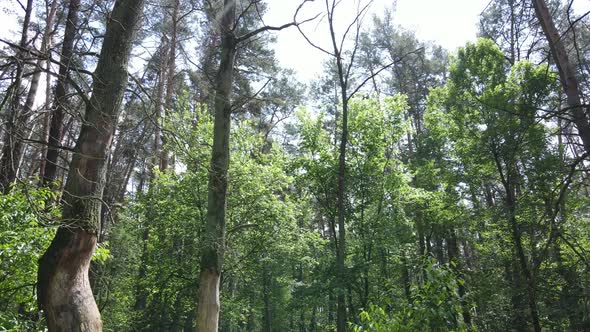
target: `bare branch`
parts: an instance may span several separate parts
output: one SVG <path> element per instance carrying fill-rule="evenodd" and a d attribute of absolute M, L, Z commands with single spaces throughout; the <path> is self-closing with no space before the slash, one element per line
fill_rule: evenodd
<path fill-rule="evenodd" d="M 238 43 L 246 40 L 263 32 L 270 31 L 279 31 L 289 27 L 297 25 L 297 23 L 295 22 L 289 22 L 291 23 L 284 24 L 280 26 L 264 26 L 262 27 L 247 33 L 237 38 L 236 40 Z"/>
<path fill-rule="evenodd" d="M 372 79 L 380 73 L 393 65 L 398 63 L 402 61 L 408 55 L 417 53 L 423 50 L 423 47 L 422 47 L 407 53 L 398 59 L 382 67 L 374 73 L 369 76 L 362 81 L 353 91 L 350 95 L 345 98 L 349 101 L 368 81 Z"/>
<path fill-rule="evenodd" d="M 284 24 L 280 26 L 264 26 L 262 27 L 247 33 L 241 36 L 237 37 L 236 41 L 239 43 L 255 36 L 263 32 L 272 31 L 278 31 L 294 26 L 299 27 L 299 25 L 315 20 L 320 14 L 318 14 L 311 18 L 306 19 L 298 23 L 296 20 L 297 11 L 292 22 Z M 301 7 L 307 0 L 298 7 L 298 12 Z"/>
<path fill-rule="evenodd" d="M 301 29 L 299 25 L 295 25 L 300 33 L 307 42 L 310 45 L 316 49 L 330 56 L 335 57 L 336 55 L 329 51 L 319 46 L 309 39 L 309 38 Z M 314 0 L 304 0 L 299 6 L 296 11 L 294 15 L 293 20 L 295 22 L 297 21 L 297 17 L 300 11 L 305 3 L 313 1 Z M 314 20 L 322 14 L 320 13 L 319 13 L 310 20 Z"/>

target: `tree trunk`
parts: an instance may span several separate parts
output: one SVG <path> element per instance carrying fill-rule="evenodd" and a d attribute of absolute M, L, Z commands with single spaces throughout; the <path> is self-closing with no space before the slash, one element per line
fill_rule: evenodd
<path fill-rule="evenodd" d="M 159 171 L 163 171 L 162 152 L 162 133 L 161 128 L 163 123 L 162 119 L 164 112 L 164 93 L 166 81 L 166 61 L 168 50 L 168 46 L 165 41 L 165 36 L 162 36 L 161 43 L 162 41 L 159 67 L 158 84 L 156 90 L 155 101 L 155 105 L 154 105 L 156 113 L 155 121 L 154 144 L 153 164 L 158 166 Z M 150 174 L 150 180 L 153 180 L 153 168 Z"/>
<path fill-rule="evenodd" d="M 36 97 L 40 79 L 42 72 L 41 68 L 43 67 L 45 61 L 41 58 L 37 60 L 35 70 L 31 79 L 30 87 L 27 96 L 24 107 L 25 112 L 32 112 L 32 111 Z M 48 51 L 50 48 L 53 22 L 55 17 L 59 1 L 54 0 L 47 14 L 46 22 L 46 26 L 44 34 L 40 51 L 44 55 L 48 56 Z"/>
<path fill-rule="evenodd" d="M 45 109 L 49 109 L 51 101 L 51 64 L 48 60 L 45 65 L 46 74 L 45 97 Z M 44 178 L 44 174 L 46 166 L 46 154 L 48 150 L 47 143 L 41 147 L 40 156 L 39 177 L 41 180 L 41 185 Z M 43 129 L 41 138 L 43 142 L 48 143 L 49 137 L 50 123 L 51 117 L 49 113 L 45 113 L 43 117 Z M 53 41 L 50 35 L 49 42 L 50 43 Z M 48 49 L 49 49 L 51 45 L 48 45 Z M 48 58 L 52 55 L 48 54 Z M 57 3 L 57 0 L 54 2 Z"/>
<path fill-rule="evenodd" d="M 347 273 L 345 264 L 346 252 L 345 220 L 346 214 L 345 198 L 346 160 L 346 152 L 348 137 L 348 103 L 347 82 L 345 82 L 345 75 L 341 57 L 336 44 L 332 24 L 330 25 L 334 47 L 337 57 L 337 64 L 341 90 L 342 102 L 342 129 L 339 150 L 339 157 L 337 187 L 337 204 L 338 226 L 338 242 L 336 262 L 336 268 L 338 276 L 337 297 L 337 332 L 344 332 L 346 329 L 347 317 L 345 296 L 345 292 L 347 281 Z"/>
<path fill-rule="evenodd" d="M 84 122 L 76 145 L 64 194 L 62 208 L 62 224 L 48 249 L 39 261 L 38 282 L 38 303 L 46 317 L 49 331 L 102 331 L 100 316 L 89 285 L 88 272 L 91 257 L 94 252 L 100 225 L 101 198 L 104 187 L 108 148 L 112 141 L 127 81 L 127 69 L 135 29 L 142 14 L 143 0 L 117 0 L 108 21 L 105 37 L 96 70 L 91 99 L 87 105 Z"/>
<path fill-rule="evenodd" d="M 532 0 L 536 15 L 543 30 L 550 47 L 551 53 L 557 67 L 561 83 L 565 94 L 567 98 L 567 104 L 573 121 L 577 129 L 586 152 L 590 153 L 590 125 L 586 115 L 586 111 L 582 105 L 580 95 L 579 84 L 574 67 L 570 61 L 562 38 L 555 25 L 551 16 L 548 8 L 544 0 Z"/>
<path fill-rule="evenodd" d="M 43 172 L 43 185 L 48 186 L 57 179 L 58 160 L 61 143 L 63 135 L 63 125 L 69 81 L 69 73 L 70 67 L 73 61 L 74 44 L 78 28 L 78 14 L 80 7 L 80 0 L 70 0 L 64 36 L 60 58 L 59 73 L 55 91 L 53 111 L 51 116 L 47 151 L 45 159 L 46 159 Z"/>
<path fill-rule="evenodd" d="M 168 51 L 167 62 L 167 75 L 166 90 L 164 111 L 162 115 L 162 119 L 166 118 L 166 113 L 172 111 L 174 107 L 174 84 L 176 68 L 176 50 L 177 44 L 178 22 L 178 17 L 180 2 L 179 0 L 173 0 L 174 4 L 173 12 L 171 18 L 172 28 Z M 165 145 L 166 144 L 166 140 L 165 136 L 162 136 L 162 147 L 160 163 L 160 169 L 164 170 L 168 169 L 170 162 L 170 154 Z"/>
<path fill-rule="evenodd" d="M 263 326 L 263 331 L 268 332 L 273 332 L 272 325 L 271 288 L 272 278 L 270 270 L 266 263 L 265 264 L 262 270 L 263 292 L 264 311 L 263 318 L 264 323 Z"/>
<path fill-rule="evenodd" d="M 456 234 L 454 230 L 450 230 L 448 239 L 447 240 L 447 247 L 448 257 L 449 263 L 455 263 L 450 265 L 459 280 L 463 279 L 462 268 L 463 264 L 462 263 L 459 256 L 459 248 Z M 468 326 L 471 327 L 471 315 L 469 306 L 465 299 L 466 292 L 465 287 L 465 282 L 458 282 L 458 294 L 461 300 L 463 322 Z"/>
<path fill-rule="evenodd" d="M 231 96 L 233 80 L 234 63 L 237 43 L 234 31 L 236 4 L 234 0 L 224 0 L 220 29 L 222 34 L 221 55 L 219 68 L 216 79 L 215 101 L 214 106 L 215 112 L 211 166 L 209 174 L 207 218 L 203 241 L 204 248 L 200 264 L 200 278 L 197 317 L 197 332 L 213 332 L 218 330 L 218 322 L 220 307 L 219 296 L 220 276 L 222 268 L 225 242 L 227 176 L 229 164 L 229 146 L 230 130 Z"/>
<path fill-rule="evenodd" d="M 514 192 L 511 185 L 506 185 L 506 202 L 509 215 L 509 219 L 513 241 L 515 248 L 520 269 L 520 272 L 525 281 L 527 290 L 527 298 L 530 314 L 531 321 L 535 332 L 541 332 L 541 326 L 537 306 L 535 281 L 534 281 L 532 272 L 527 261 L 522 243 L 522 238 L 521 231 L 516 218 L 516 200 Z"/>
<path fill-rule="evenodd" d="M 23 128 L 25 124 L 23 113 L 20 108 L 20 94 L 24 65 L 21 61 L 24 55 L 24 49 L 26 46 L 28 32 L 32 10 L 33 0 L 28 0 L 21 34 L 20 47 L 17 51 L 16 57 L 17 61 L 16 77 L 12 86 L 12 103 L 6 126 L 5 138 L 0 161 L 0 188 L 6 194 L 10 189 L 10 185 L 16 180 L 22 151 L 22 144 Z"/>

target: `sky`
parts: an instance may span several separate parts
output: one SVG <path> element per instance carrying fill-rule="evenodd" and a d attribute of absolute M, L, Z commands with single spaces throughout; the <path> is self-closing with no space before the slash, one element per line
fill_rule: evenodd
<path fill-rule="evenodd" d="M 420 40 L 433 42 L 453 51 L 467 42 L 475 40 L 477 31 L 477 24 L 480 14 L 491 0 L 374 0 L 365 19 L 366 26 L 370 23 L 372 15 L 382 15 L 387 8 L 394 8 L 394 22 L 403 28 L 414 31 Z M 275 33 L 277 41 L 274 47 L 278 59 L 283 67 L 291 68 L 297 71 L 300 81 L 308 82 L 321 73 L 326 56 L 309 45 L 294 27 Z M 269 10 L 265 17 L 265 24 L 278 26 L 292 21 L 294 12 L 302 0 L 267 0 Z M 5 38 L 10 35 L 8 31 L 18 32 L 17 15 L 23 15 L 15 0 L 0 0 L 0 37 Z M 324 20 L 318 20 L 304 24 L 303 29 L 313 42 L 326 48 L 330 47 L 329 32 Z M 335 13 L 337 29 L 341 34 L 354 16 L 357 1 L 366 4 L 367 0 L 342 0 Z M 299 20 L 313 17 L 324 9 L 324 0 L 317 0 L 307 3 L 299 16 Z M 590 0 L 573 0 L 575 13 L 583 13 L 590 10 Z"/>
<path fill-rule="evenodd" d="M 386 9 L 395 8 L 393 16 L 394 23 L 406 29 L 415 31 L 418 39 L 432 41 L 450 50 L 454 50 L 467 42 L 476 38 L 478 16 L 491 0 L 397 0 L 396 4 L 391 0 L 374 0 L 365 19 L 365 27 L 370 24 L 372 15 L 382 15 Z M 322 70 L 322 60 L 326 58 L 321 52 L 311 48 L 296 29 L 294 28 L 276 34 L 277 42 L 275 49 L 276 54 L 283 66 L 296 69 L 305 81 L 312 79 Z M 270 0 L 266 24 L 273 25 L 291 21 L 295 10 L 300 2 L 296 0 L 290 0 L 291 5 L 287 5 L 285 0 Z M 327 25 L 310 22 L 305 25 L 303 29 L 315 43 L 329 48 L 331 44 Z M 354 16 L 357 0 L 343 0 L 336 10 L 335 17 L 342 17 L 339 31 L 343 31 Z M 312 7 L 307 5 L 308 9 L 299 17 L 304 18 L 312 17 L 323 9 L 325 2 L 321 0 L 316 0 Z"/>
<path fill-rule="evenodd" d="M 405 29 L 415 31 L 419 40 L 430 41 L 442 46 L 448 50 L 453 51 L 462 46 L 468 41 L 476 40 L 478 17 L 491 0 L 374 0 L 365 21 L 366 25 L 371 22 L 371 15 L 382 15 L 387 8 L 395 8 L 393 17 L 395 23 Z M 302 81 L 306 82 L 316 77 L 322 71 L 322 61 L 327 58 L 321 52 L 310 47 L 300 34 L 294 27 L 286 31 L 282 31 L 276 34 L 277 40 L 275 51 L 279 60 L 284 67 L 296 69 L 300 76 Z M 296 0 L 269 0 L 269 11 L 265 18 L 268 25 L 280 25 L 291 21 L 294 13 L 300 1 Z M 306 23 L 304 30 L 314 42 L 327 48 L 331 46 L 327 24 Z M 356 0 L 342 0 L 336 11 L 335 17 L 343 17 L 339 30 L 343 31 L 353 17 Z M 312 17 L 326 5 L 324 0 L 315 0 L 300 16 L 302 18 Z M 590 0 L 573 0 L 575 13 L 581 13 L 590 10 Z M 366 4 L 368 0 L 359 0 Z"/>

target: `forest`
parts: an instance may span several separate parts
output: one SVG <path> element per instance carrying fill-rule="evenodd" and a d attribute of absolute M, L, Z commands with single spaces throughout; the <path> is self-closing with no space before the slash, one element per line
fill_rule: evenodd
<path fill-rule="evenodd" d="M 0 33 L 0 331 L 96 332 L 101 331 L 277 331 L 398 332 L 409 331 L 590 331 L 590 12 L 575 12 L 572 0 L 490 0 L 478 19 L 478 39 L 450 51 L 397 24 L 394 1 L 386 11 L 371 12 L 372 0 L 8 0 L 2 15 L 16 18 L 15 33 Z M 276 45 L 288 32 L 305 42 L 308 48 L 295 52 L 320 54 L 322 72 L 306 80 L 298 68 L 285 68 L 278 59 Z M 293 9 L 288 19 L 273 26 L 270 16 L 278 5 Z"/>

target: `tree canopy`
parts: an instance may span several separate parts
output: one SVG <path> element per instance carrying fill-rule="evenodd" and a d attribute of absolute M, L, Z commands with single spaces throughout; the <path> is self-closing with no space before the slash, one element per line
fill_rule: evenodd
<path fill-rule="evenodd" d="M 18 17 L 21 31 L 17 39 L 0 38 L 0 331 L 464 331 L 590 331 L 590 258 L 588 66 L 590 40 L 588 14 L 573 13 L 571 2 L 535 0 L 492 0 L 480 17 L 479 38 L 454 51 L 418 39 L 415 34 L 396 25 L 392 9 L 369 17 L 370 2 L 325 0 L 316 14 L 309 15 L 310 0 L 301 0 L 290 20 L 274 27 L 265 23 L 271 1 L 131 0 L 27 0 L 8 13 Z M 297 68 L 283 68 L 275 53 L 275 43 L 288 28 L 326 57 L 322 71 L 313 81 L 302 81 Z M 329 43 L 321 46 L 310 33 L 326 35 Z M 341 23 L 342 11 L 355 12 L 350 22 Z"/>

